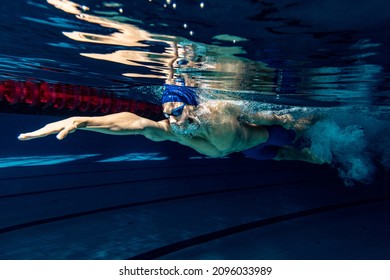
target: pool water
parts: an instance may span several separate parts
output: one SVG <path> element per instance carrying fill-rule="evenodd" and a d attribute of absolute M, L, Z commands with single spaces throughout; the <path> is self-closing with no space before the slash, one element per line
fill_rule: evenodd
<path fill-rule="evenodd" d="M 0 112 L 2 135 L 0 154 L 0 259 L 388 259 L 390 225 L 386 214 L 389 210 L 389 111 L 389 34 L 390 19 L 387 1 L 277 1 L 170 1 L 144 0 L 111 2 L 54 0 L 42 1 L 0 1 L 0 92 Z M 61 92 L 71 97 L 82 87 L 95 94 L 118 100 L 133 100 L 158 107 L 163 83 L 183 78 L 187 86 L 197 86 L 201 95 L 208 98 L 240 100 L 250 104 L 250 110 L 274 110 L 299 116 L 319 112 L 327 117 L 310 131 L 311 149 L 324 158 L 331 157 L 334 164 L 321 166 L 297 162 L 254 161 L 238 154 L 218 159 L 208 158 L 175 143 L 153 143 L 140 136 L 112 136 L 79 131 L 60 142 L 53 137 L 20 143 L 16 138 L 19 133 L 33 130 L 47 123 L 76 114 L 103 114 L 103 111 L 82 110 L 65 106 L 20 104 L 26 101 L 18 98 L 14 103 L 4 93 L 8 84 L 34 85 L 38 88 L 61 85 Z"/>

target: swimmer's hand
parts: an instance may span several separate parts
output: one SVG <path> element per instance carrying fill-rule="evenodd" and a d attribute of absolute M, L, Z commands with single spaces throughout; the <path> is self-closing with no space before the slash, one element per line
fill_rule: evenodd
<path fill-rule="evenodd" d="M 56 122 L 50 123 L 42 128 L 32 132 L 20 134 L 17 139 L 24 141 L 43 137 L 53 134 L 57 134 L 56 139 L 60 140 L 64 139 L 69 133 L 73 133 L 77 129 L 83 126 L 83 122 L 77 117 L 72 117 L 67 119 Z"/>

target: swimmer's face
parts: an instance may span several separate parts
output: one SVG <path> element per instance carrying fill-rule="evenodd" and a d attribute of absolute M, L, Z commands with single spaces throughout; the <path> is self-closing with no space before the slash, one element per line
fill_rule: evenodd
<path fill-rule="evenodd" d="M 186 134 L 190 133 L 189 130 L 193 130 L 192 125 L 193 121 L 190 117 L 192 111 L 194 110 L 195 106 L 191 105 L 187 105 L 181 102 L 167 102 L 162 105 L 163 112 L 166 118 L 168 119 L 173 131 L 178 134 Z"/>
<path fill-rule="evenodd" d="M 163 112 L 165 117 L 168 119 L 171 124 L 175 124 L 180 125 L 184 123 L 187 119 L 189 115 L 189 110 L 191 106 L 185 104 L 181 102 L 167 102 L 162 105 Z"/>

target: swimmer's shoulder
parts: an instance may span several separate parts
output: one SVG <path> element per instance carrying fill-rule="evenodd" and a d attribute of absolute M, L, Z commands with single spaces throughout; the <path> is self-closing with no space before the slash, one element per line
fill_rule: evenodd
<path fill-rule="evenodd" d="M 234 110 L 241 107 L 241 103 L 235 101 L 227 100 L 208 100 L 201 103 L 201 106 L 209 108 L 214 108 L 220 110 Z"/>

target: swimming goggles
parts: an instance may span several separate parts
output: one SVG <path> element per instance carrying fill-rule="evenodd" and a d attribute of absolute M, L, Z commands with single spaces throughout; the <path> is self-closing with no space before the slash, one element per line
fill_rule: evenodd
<path fill-rule="evenodd" d="M 184 104 L 176 108 L 174 108 L 170 114 L 166 113 L 164 113 L 164 116 L 167 118 L 169 118 L 171 115 L 177 117 L 181 115 L 183 111 L 184 107 L 188 104 Z"/>

